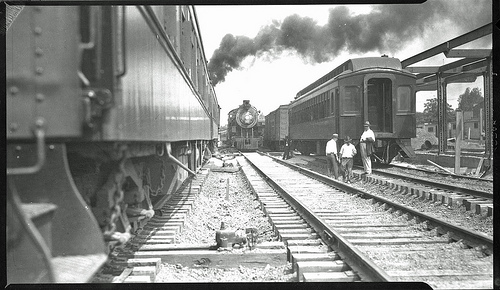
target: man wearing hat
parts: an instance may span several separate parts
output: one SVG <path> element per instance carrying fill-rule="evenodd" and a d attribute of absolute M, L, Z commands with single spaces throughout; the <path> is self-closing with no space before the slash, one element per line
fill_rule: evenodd
<path fill-rule="evenodd" d="M 343 180 L 347 183 L 351 183 L 352 170 L 353 164 L 353 158 L 356 154 L 357 152 L 354 145 L 351 144 L 352 139 L 348 136 L 346 136 L 344 140 L 344 142 L 345 142 L 341 148 L 340 153 L 340 157 L 342 160 L 342 167 L 344 171 L 344 175 Z"/>
<path fill-rule="evenodd" d="M 374 133 L 370 128 L 370 124 L 367 120 L 364 124 L 364 131 L 361 136 L 360 139 L 360 145 L 361 157 L 363 164 L 364 170 L 364 174 L 371 174 L 372 170 L 371 169 L 371 155 L 373 152 L 373 144 L 375 141 L 375 137 Z"/>
<path fill-rule="evenodd" d="M 332 134 L 332 139 L 328 141 L 326 147 L 327 165 L 328 175 L 329 177 L 333 177 L 338 180 L 338 164 L 339 162 L 337 146 L 338 134 Z"/>

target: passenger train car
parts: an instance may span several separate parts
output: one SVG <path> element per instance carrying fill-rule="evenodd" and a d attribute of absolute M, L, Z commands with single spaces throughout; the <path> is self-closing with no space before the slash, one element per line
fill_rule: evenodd
<path fill-rule="evenodd" d="M 158 209 L 189 175 L 193 175 L 201 167 L 205 148 L 214 146 L 218 133 L 220 108 L 208 73 L 202 40 L 194 6 L 7 6 L 6 55 L 7 207 L 7 283 L 88 282 L 105 262 L 112 246 L 125 243 L 150 218 L 161 213 Z"/>
<path fill-rule="evenodd" d="M 294 143 L 295 148 L 305 155 L 312 153 L 325 154 L 326 143 L 333 133 L 338 133 L 341 141 L 346 136 L 350 136 L 353 140 L 358 141 L 363 131 L 364 122 L 369 121 L 376 137 L 374 160 L 388 164 L 399 152 L 405 157 L 415 156 L 410 141 L 416 134 L 415 103 L 415 92 L 416 76 L 401 68 L 399 59 L 386 57 L 369 57 L 348 60 L 344 63 L 297 93 L 296 97 L 289 105 L 289 134 Z"/>
<path fill-rule="evenodd" d="M 264 125 L 261 119 L 259 120 L 259 112 L 255 107 L 250 104 L 249 100 L 244 100 L 242 105 L 232 110 L 228 114 L 228 124 L 227 139 L 230 145 L 241 151 L 255 151 L 263 144 L 263 135 Z"/>
<path fill-rule="evenodd" d="M 280 150 L 284 149 L 285 143 L 285 139 L 288 135 L 289 124 L 288 121 L 288 105 L 281 105 L 278 109 L 274 110 L 265 117 L 265 127 L 264 146 L 266 146 L 272 150 Z"/>

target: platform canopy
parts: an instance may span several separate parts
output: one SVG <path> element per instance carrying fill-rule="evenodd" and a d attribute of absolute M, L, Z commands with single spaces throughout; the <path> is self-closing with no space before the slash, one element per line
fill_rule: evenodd
<path fill-rule="evenodd" d="M 485 117 L 486 120 L 485 125 L 486 140 L 485 145 L 485 154 L 491 157 L 492 149 L 492 84 L 491 80 L 492 72 L 492 49 L 458 49 L 458 47 L 488 35 L 492 34 L 493 27 L 490 23 L 417 54 L 401 62 L 403 68 L 409 71 L 417 76 L 417 80 L 416 91 L 437 91 L 438 115 L 438 145 L 440 154 L 445 152 L 447 145 L 446 131 L 447 133 L 446 112 L 447 99 L 446 92 L 446 88 L 447 84 L 456 83 L 464 83 L 475 82 L 478 76 L 483 76 L 484 83 Z M 412 66 L 412 65 L 435 56 L 442 53 L 447 58 L 453 58 L 458 59 L 445 65 L 425 66 Z"/>

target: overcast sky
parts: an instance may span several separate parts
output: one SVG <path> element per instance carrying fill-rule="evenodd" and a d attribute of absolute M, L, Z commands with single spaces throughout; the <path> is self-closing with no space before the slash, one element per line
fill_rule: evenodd
<path fill-rule="evenodd" d="M 387 55 L 403 60 L 432 47 L 491 22 L 491 0 L 476 1 L 464 0 L 429 0 L 423 4 L 409 5 L 312 5 L 250 6 L 195 6 L 201 31 L 206 57 L 210 61 L 220 46 L 218 58 L 232 61 L 230 69 L 225 68 L 219 71 L 215 89 L 221 109 L 221 124 L 227 124 L 227 113 L 247 99 L 266 115 L 282 104 L 288 104 L 298 91 L 350 58 Z M 448 85 L 448 102 L 456 109 L 458 96 L 468 87 L 478 87 L 483 91 L 482 77 L 478 77 L 475 83 Z M 490 35 L 460 48 L 492 48 Z M 446 59 L 442 54 L 414 65 L 441 65 L 457 59 Z M 436 96 L 436 91 L 417 93 L 417 111 L 422 111 L 425 100 Z M 222 55 L 221 50 L 233 56 Z"/>

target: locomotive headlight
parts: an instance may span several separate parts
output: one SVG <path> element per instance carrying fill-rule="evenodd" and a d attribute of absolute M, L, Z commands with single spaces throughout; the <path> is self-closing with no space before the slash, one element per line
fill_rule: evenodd
<path fill-rule="evenodd" d="M 254 118 L 253 117 L 251 113 L 249 112 L 247 112 L 243 114 L 241 118 L 243 123 L 247 124 L 251 124 L 252 123 Z"/>

